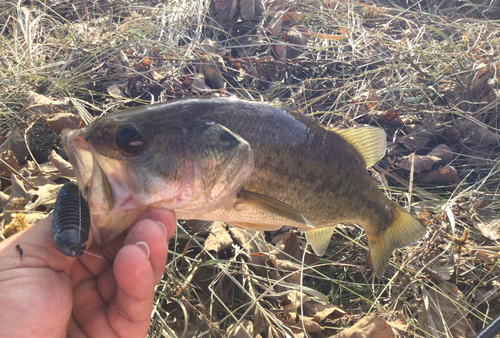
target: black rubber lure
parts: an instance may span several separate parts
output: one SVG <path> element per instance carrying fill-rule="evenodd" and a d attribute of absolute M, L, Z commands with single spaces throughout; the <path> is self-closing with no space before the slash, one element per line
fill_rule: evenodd
<path fill-rule="evenodd" d="M 66 256 L 77 257 L 81 256 L 84 252 L 89 237 L 90 221 L 90 213 L 88 204 L 81 194 L 77 185 L 71 182 L 68 182 L 64 184 L 59 193 L 54 206 L 52 225 L 53 235 L 53 241 L 57 249 Z"/>

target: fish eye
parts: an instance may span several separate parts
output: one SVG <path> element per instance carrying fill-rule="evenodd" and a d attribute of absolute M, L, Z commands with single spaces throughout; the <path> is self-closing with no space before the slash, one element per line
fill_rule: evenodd
<path fill-rule="evenodd" d="M 126 125 L 119 128 L 116 133 L 116 142 L 119 148 L 125 152 L 129 154 L 134 154 L 138 152 L 143 146 L 145 142 L 145 137 L 142 131 L 135 125 Z"/>

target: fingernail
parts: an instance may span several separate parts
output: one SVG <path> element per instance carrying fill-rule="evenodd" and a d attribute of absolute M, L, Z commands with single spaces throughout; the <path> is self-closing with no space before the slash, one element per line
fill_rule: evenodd
<path fill-rule="evenodd" d="M 139 248 L 139 249 L 145 253 L 148 259 L 149 259 L 150 255 L 150 251 L 148 246 L 146 242 L 141 241 L 134 244 Z"/>
<path fill-rule="evenodd" d="M 162 222 L 157 221 L 157 222 L 163 229 L 165 233 L 166 238 L 168 238 L 168 234 L 165 226 Z"/>

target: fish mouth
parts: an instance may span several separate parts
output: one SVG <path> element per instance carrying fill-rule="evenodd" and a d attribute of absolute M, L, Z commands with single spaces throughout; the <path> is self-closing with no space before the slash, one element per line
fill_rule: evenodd
<path fill-rule="evenodd" d="M 146 207 L 138 204 L 127 185 L 126 172 L 123 162 L 102 156 L 85 140 L 89 132 L 84 129 L 63 131 L 62 140 L 63 146 L 74 169 L 79 189 L 82 195 L 89 204 L 93 234 L 99 245 L 108 242 L 126 230 L 132 222 Z"/>

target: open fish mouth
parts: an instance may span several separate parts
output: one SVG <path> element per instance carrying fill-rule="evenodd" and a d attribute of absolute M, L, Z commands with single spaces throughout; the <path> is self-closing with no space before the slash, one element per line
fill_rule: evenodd
<path fill-rule="evenodd" d="M 90 143 L 86 141 L 85 137 L 88 132 L 84 129 L 63 132 L 62 143 L 74 168 L 80 192 L 89 205 L 93 234 L 98 243 L 102 244 L 111 240 L 124 231 L 129 225 L 146 207 L 138 204 L 126 183 L 130 180 L 125 177 L 126 172 L 124 163 L 114 159 L 107 158 L 97 153 Z"/>

